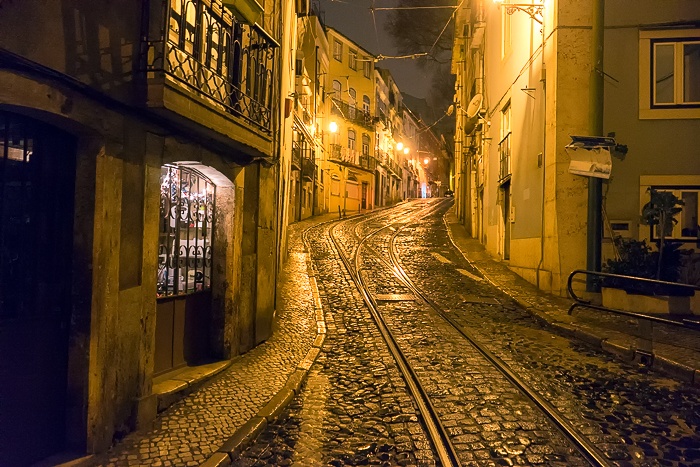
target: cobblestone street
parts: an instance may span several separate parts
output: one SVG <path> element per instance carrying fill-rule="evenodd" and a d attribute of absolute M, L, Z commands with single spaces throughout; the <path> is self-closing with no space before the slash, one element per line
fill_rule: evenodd
<path fill-rule="evenodd" d="M 623 363 L 590 346 L 544 329 L 511 298 L 488 282 L 452 244 L 442 218 L 452 203 L 431 201 L 408 203 L 336 225 L 328 224 L 309 229 L 307 237 L 328 327 L 327 339 L 301 393 L 275 423 L 271 423 L 252 446 L 235 457 L 234 466 L 311 465 L 437 465 L 435 447 L 411 395 L 365 303 L 330 238 L 333 228 L 344 254 L 351 255 L 361 249 L 357 267 L 383 317 L 432 402 L 463 466 L 530 465 L 589 465 L 574 446 L 543 413 L 434 310 L 416 298 L 388 267 L 392 236 L 397 254 L 412 281 L 436 304 L 553 405 L 614 466 L 700 466 L 700 408 L 698 390 L 637 365 Z M 360 248 L 360 240 L 373 233 Z"/>

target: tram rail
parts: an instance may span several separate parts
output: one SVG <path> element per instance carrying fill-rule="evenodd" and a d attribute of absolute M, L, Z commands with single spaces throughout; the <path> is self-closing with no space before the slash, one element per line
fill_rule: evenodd
<path fill-rule="evenodd" d="M 391 221 L 384 226 L 373 229 L 363 235 L 359 231 L 361 225 L 382 216 L 375 216 L 369 219 L 360 220 L 353 229 L 358 244 L 349 255 L 336 236 L 336 228 L 352 219 L 341 220 L 330 228 L 330 237 L 341 259 L 363 297 L 378 328 L 397 364 L 411 394 L 415 400 L 441 464 L 445 467 L 459 466 L 460 462 L 449 435 L 445 429 L 427 391 L 423 386 L 388 326 L 368 286 L 360 272 L 361 252 L 363 248 L 389 270 L 394 277 L 418 299 L 431 308 L 474 347 L 477 351 L 537 407 L 589 463 L 594 466 L 609 467 L 613 465 L 599 449 L 578 430 L 544 397 L 532 388 L 504 362 L 490 351 L 472 335 L 470 331 L 458 323 L 438 305 L 409 277 L 398 256 L 395 240 L 408 227 L 415 224 L 417 220 L 439 209 L 445 201 L 441 200 L 416 211 L 397 216 L 398 220 Z M 388 229 L 394 230 L 388 241 L 389 259 L 369 244 L 369 239 Z"/>

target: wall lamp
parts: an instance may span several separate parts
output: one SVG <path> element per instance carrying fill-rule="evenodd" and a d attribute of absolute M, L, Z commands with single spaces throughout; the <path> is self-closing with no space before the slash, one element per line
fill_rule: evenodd
<path fill-rule="evenodd" d="M 543 21 L 536 15 L 543 16 L 543 12 L 544 4 L 522 4 L 508 3 L 503 0 L 493 0 L 500 8 L 501 4 L 504 7 L 507 14 L 512 15 L 516 11 L 522 11 L 529 15 L 531 18 L 540 24 L 543 24 Z"/>

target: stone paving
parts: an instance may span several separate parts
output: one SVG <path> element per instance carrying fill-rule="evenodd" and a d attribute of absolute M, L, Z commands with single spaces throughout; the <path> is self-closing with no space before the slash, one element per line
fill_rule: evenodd
<path fill-rule="evenodd" d="M 642 334 L 639 320 L 579 307 L 575 309 L 573 315 L 567 314 L 573 300 L 544 293 L 509 269 L 505 263 L 494 260 L 477 240 L 468 236 L 463 226 L 459 223 L 453 209 L 444 216 L 453 239 L 472 264 L 487 275 L 489 281 L 501 290 L 527 307 L 544 316 L 548 322 L 556 322 L 572 325 L 602 338 L 613 344 L 631 349 L 637 345 L 636 338 Z M 654 324 L 653 329 L 654 353 L 670 361 L 677 362 L 690 368 L 700 370 L 700 333 L 696 330 L 682 329 L 677 327 Z"/>
<path fill-rule="evenodd" d="M 131 433 L 109 451 L 95 459 L 93 464 L 113 467 L 132 466 L 196 466 L 208 458 L 233 432 L 256 414 L 281 388 L 311 347 L 316 334 L 316 327 L 311 290 L 301 233 L 304 229 L 326 219 L 318 218 L 289 226 L 289 257 L 279 283 L 278 310 L 273 336 L 269 340 L 234 360 L 230 367 L 202 388 L 175 404 L 160 415 L 150 430 Z"/>
<path fill-rule="evenodd" d="M 507 295 L 484 280 L 476 280 L 462 272 L 466 270 L 478 278 L 481 274 L 470 266 L 451 244 L 440 218 L 436 216 L 411 230 L 401 237 L 398 249 L 410 276 L 427 291 L 433 300 L 527 381 L 529 385 L 545 396 L 617 466 L 687 466 L 700 464 L 700 406 L 698 389 L 669 380 L 663 375 L 645 368 L 621 362 L 590 346 L 555 335 L 543 329 Z"/>
<path fill-rule="evenodd" d="M 358 291 L 330 244 L 326 231 L 310 234 L 319 290 L 326 315 L 327 331 L 326 341 L 317 361 L 312 367 L 301 396 L 294 401 L 276 423 L 270 424 L 254 445 L 240 455 L 234 465 L 247 466 L 297 465 L 302 466 L 380 465 L 385 466 L 435 466 L 435 461 L 429 442 L 417 417 L 417 411 L 394 362 Z"/>

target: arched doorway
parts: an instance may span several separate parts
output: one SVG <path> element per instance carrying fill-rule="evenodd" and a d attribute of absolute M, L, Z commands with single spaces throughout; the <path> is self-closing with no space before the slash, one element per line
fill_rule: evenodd
<path fill-rule="evenodd" d="M 75 187 L 75 141 L 69 135 L 42 123 L 0 110 L 0 356 L 0 465 L 27 465 L 62 450 L 65 442 L 68 345 L 71 305 L 73 226 Z"/>
<path fill-rule="evenodd" d="M 212 258 L 214 235 L 214 217 L 216 186 L 209 178 L 194 168 L 176 165 L 164 165 L 161 170 L 161 191 L 157 289 L 155 374 L 159 375 L 186 365 L 200 362 L 207 359 L 209 352 L 211 314 Z"/>

